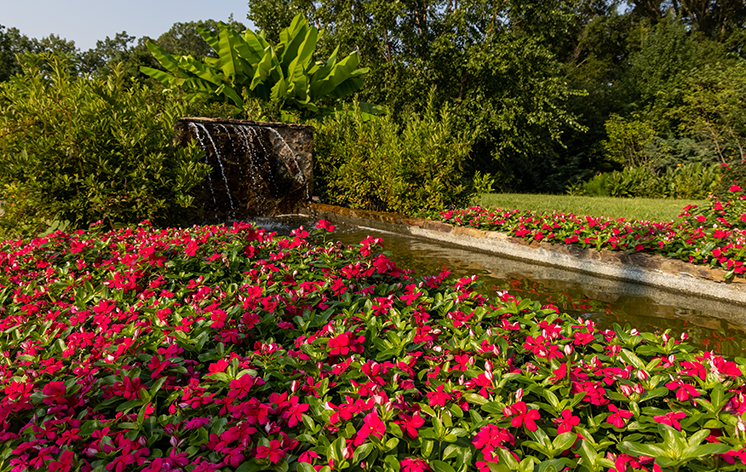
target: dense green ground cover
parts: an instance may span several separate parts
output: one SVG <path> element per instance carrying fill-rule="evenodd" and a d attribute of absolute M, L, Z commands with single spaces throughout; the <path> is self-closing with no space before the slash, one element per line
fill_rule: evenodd
<path fill-rule="evenodd" d="M 502 193 L 504 194 L 487 194 L 481 195 L 477 202 L 480 206 L 509 209 L 528 210 L 543 212 L 550 212 L 555 211 L 560 213 L 580 215 L 601 216 L 616 219 L 656 221 L 672 221 L 680 215 L 684 206 L 691 205 L 705 206 L 707 200 L 685 200 L 599 197 L 558 195 L 519 194 Z"/>
<path fill-rule="evenodd" d="M 628 326 L 601 331 L 592 321 L 559 314 L 557 309 L 502 293 L 488 299 L 472 290 L 476 278 L 448 279 L 448 273 L 414 279 L 381 252 L 381 240 L 369 237 L 350 248 L 323 239 L 333 227 L 322 220 L 312 234 L 301 228 L 283 239 L 245 224 L 156 230 L 146 223 L 132 229 L 51 234 L 42 238 L 4 242 L 0 247 L 0 389 L 0 471 L 241 471 L 469 471 L 734 470 L 744 467 L 745 359 L 727 360 L 713 353 L 698 351 L 665 333 L 641 333 Z"/>

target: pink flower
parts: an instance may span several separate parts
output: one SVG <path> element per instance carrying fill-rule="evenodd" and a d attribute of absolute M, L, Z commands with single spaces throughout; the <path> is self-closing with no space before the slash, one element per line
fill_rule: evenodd
<path fill-rule="evenodd" d="M 732 185 L 729 189 L 730 192 L 735 192 L 742 191 L 741 187 L 740 187 L 737 185 Z"/>

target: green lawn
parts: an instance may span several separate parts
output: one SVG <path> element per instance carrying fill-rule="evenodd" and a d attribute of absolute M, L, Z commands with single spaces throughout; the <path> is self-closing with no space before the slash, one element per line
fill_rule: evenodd
<path fill-rule="evenodd" d="M 483 207 L 494 207 L 506 209 L 534 210 L 539 211 L 555 211 L 563 213 L 571 213 L 579 215 L 604 216 L 610 217 L 615 219 L 669 221 L 675 219 L 686 205 L 692 204 L 701 205 L 705 204 L 706 200 L 685 200 L 597 197 L 558 195 L 512 194 L 484 194 L 476 202 Z"/>

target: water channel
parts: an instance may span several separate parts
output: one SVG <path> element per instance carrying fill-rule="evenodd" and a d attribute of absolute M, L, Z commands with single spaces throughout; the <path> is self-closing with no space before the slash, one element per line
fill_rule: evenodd
<path fill-rule="evenodd" d="M 396 234 L 375 229 L 339 224 L 331 238 L 346 244 L 356 244 L 369 235 L 383 238 L 385 248 L 400 268 L 414 270 L 414 275 L 435 275 L 445 269 L 451 270 L 451 277 L 459 278 L 476 274 L 481 285 L 476 289 L 488 296 L 494 296 L 496 291 L 508 290 L 513 295 L 555 305 L 562 311 L 574 316 L 592 319 L 602 328 L 610 328 L 615 322 L 623 326 L 626 322 L 638 330 L 660 333 L 670 328 L 672 335 L 678 337 L 685 332 L 691 344 L 726 355 L 746 357 L 746 308 L 717 301 L 654 289 L 642 285 L 594 277 L 590 275 L 505 258 L 440 242 Z M 301 226 L 312 228 L 316 222 L 309 218 L 293 216 L 254 220 L 257 224 L 279 234 L 288 234 L 291 229 Z"/>

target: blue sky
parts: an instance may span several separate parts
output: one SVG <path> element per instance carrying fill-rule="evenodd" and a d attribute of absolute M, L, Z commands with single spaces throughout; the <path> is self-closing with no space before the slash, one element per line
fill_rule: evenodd
<path fill-rule="evenodd" d="M 17 28 L 28 37 L 42 38 L 53 33 L 69 40 L 74 40 L 77 47 L 83 50 L 95 47 L 95 42 L 108 36 L 112 38 L 119 32 L 126 31 L 129 35 L 138 37 L 145 36 L 157 37 L 168 30 L 175 23 L 210 19 L 226 21 L 232 12 L 234 19 L 250 26 L 246 17 L 248 10 L 248 0 L 219 0 L 215 1 L 203 0 L 60 0 L 0 0 L 0 25 Z"/>

